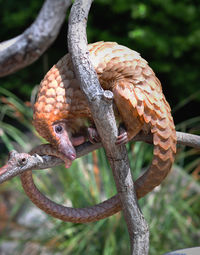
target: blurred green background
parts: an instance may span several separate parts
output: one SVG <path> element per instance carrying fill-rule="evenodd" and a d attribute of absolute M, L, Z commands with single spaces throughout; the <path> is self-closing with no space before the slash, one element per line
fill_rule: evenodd
<path fill-rule="evenodd" d="M 87 30 L 89 43 L 101 40 L 118 42 L 140 52 L 154 70 L 161 81 L 165 95 L 171 106 L 177 130 L 193 133 L 200 134 L 200 74 L 199 70 L 200 60 L 200 0 L 181 0 L 177 1 L 165 0 L 134 1 L 130 0 L 95 0 L 90 11 Z M 128 246 L 129 240 L 125 224 L 121 213 L 99 222 L 87 224 L 80 224 L 64 223 L 47 216 L 36 209 L 26 197 L 21 187 L 20 180 L 16 178 L 0 186 L 0 254 L 21 254 L 29 254 L 32 249 L 37 254 L 88 254 L 101 255 L 128 254 L 129 250 Z M 200 245 L 200 187 L 199 183 L 200 169 L 199 151 L 179 145 L 173 172 L 161 186 L 140 201 L 140 205 L 150 228 L 150 254 L 160 254 L 172 250 Z M 32 65 L 6 77 L 0 79 L 0 165 L 5 162 L 9 150 L 28 151 L 40 142 L 31 124 L 32 116 L 30 102 L 40 81 L 51 66 L 57 62 L 67 51 L 67 23 L 68 11 L 65 22 L 62 27 L 58 37 L 51 47 Z M 116 190 L 108 164 L 103 151 L 100 150 L 74 162 L 70 171 L 60 167 L 35 174 L 35 179 L 40 189 L 55 201 L 77 207 L 84 207 L 98 202 L 114 194 Z M 7 40 L 22 33 L 34 20 L 43 4 L 41 0 L 28 1 L 20 0 L 16 3 L 10 0 L 5 1 L 0 0 L 0 41 Z M 151 146 L 141 143 L 127 145 L 133 171 L 134 179 L 145 169 L 151 160 L 152 150 Z"/>

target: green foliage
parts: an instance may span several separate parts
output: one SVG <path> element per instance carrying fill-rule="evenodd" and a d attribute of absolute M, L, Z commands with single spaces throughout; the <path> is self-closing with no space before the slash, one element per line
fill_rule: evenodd
<path fill-rule="evenodd" d="M 125 0 L 95 0 L 90 11 L 87 33 L 89 42 L 102 40 L 116 41 L 140 52 L 143 57 L 148 60 L 150 64 L 161 80 L 166 97 L 172 105 L 176 105 L 180 101 L 184 99 L 189 95 L 195 93 L 199 86 L 200 75 L 199 70 L 200 54 L 197 53 L 200 51 L 200 22 L 199 18 L 200 2 L 195 0 L 184 0 L 180 1 L 164 0 L 137 1 Z M 33 64 L 31 68 L 27 68 L 9 77 L 3 79 L 2 85 L 10 90 L 15 91 L 22 97 L 27 98 L 31 92 L 31 88 L 41 80 L 43 75 L 44 66 L 51 67 L 60 57 L 66 53 L 66 47 L 67 43 L 63 43 L 66 39 L 66 23 L 60 33 L 60 35 L 52 47 L 47 51 L 45 60 L 43 56 L 36 64 Z M 25 0 L 18 1 L 18 5 L 13 5 L 13 0 L 1 1 L 0 20 L 1 29 L 0 36 L 1 40 L 5 40 L 19 34 L 33 22 L 43 2 L 42 0 L 30 1 L 28 7 Z M 193 100 L 193 107 L 196 107 L 200 99 L 200 94 Z"/>
<path fill-rule="evenodd" d="M 9 151 L 14 149 L 13 142 L 15 142 L 20 146 L 26 151 L 30 146 L 29 144 L 27 147 L 28 142 L 28 138 L 27 137 L 22 130 L 33 131 L 33 128 L 31 123 L 32 117 L 32 111 L 30 107 L 25 107 L 24 102 L 14 95 L 14 94 L 3 88 L 0 88 L 0 138 L 3 142 L 7 149 Z"/>

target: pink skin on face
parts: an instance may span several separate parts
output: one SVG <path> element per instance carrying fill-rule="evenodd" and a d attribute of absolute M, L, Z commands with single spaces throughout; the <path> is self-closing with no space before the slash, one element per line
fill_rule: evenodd
<path fill-rule="evenodd" d="M 65 162 L 66 169 L 70 167 L 72 162 L 76 157 L 76 152 L 72 143 L 70 140 L 69 135 L 67 131 L 66 124 L 65 122 L 61 122 L 53 124 L 53 128 L 54 134 L 56 137 L 57 142 L 58 146 L 58 151 L 62 154 L 62 158 Z"/>
<path fill-rule="evenodd" d="M 73 137 L 71 138 L 71 142 L 73 146 L 78 146 L 84 143 L 86 140 L 84 136 L 79 136 L 81 137 Z M 72 162 L 76 157 L 74 159 L 70 160 L 69 159 L 65 160 L 65 167 L 68 168 L 71 166 Z"/>

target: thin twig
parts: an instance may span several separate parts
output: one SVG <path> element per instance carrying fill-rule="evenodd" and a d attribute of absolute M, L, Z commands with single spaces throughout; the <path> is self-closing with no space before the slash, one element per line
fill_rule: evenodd
<path fill-rule="evenodd" d="M 58 34 L 66 16 L 66 12 L 71 3 L 71 0 L 46 0 L 38 16 L 32 25 L 27 29 L 20 35 L 14 38 L 1 43 L 0 44 L 0 77 L 2 77 L 12 73 L 32 63 L 39 58 L 42 54 L 52 43 L 56 38 Z"/>
<path fill-rule="evenodd" d="M 87 48 L 86 27 L 86 23 L 91 3 L 91 0 L 85 1 L 81 0 L 77 0 L 73 5 L 71 10 L 69 19 L 68 40 L 69 51 L 71 55 L 72 60 L 76 77 L 80 82 L 80 86 L 86 97 L 97 129 L 100 136 L 112 169 L 117 189 L 120 199 L 125 219 L 129 233 L 131 245 L 131 254 L 137 255 L 141 254 L 143 255 L 148 254 L 149 238 L 148 226 L 138 206 L 133 183 L 127 154 L 125 145 L 116 147 L 115 143 L 118 132 L 114 116 L 112 104 L 113 98 L 113 94 L 109 91 L 104 92 L 100 85 L 95 71 L 90 61 Z"/>

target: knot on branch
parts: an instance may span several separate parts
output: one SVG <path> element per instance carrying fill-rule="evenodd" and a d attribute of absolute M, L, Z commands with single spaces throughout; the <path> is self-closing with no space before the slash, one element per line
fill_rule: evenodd
<path fill-rule="evenodd" d="M 105 90 L 103 94 L 103 99 L 107 102 L 111 104 L 112 104 L 113 100 L 113 93 L 111 91 L 107 90 Z"/>
<path fill-rule="evenodd" d="M 30 157 L 30 155 L 25 153 L 18 153 L 18 152 L 14 150 L 9 153 L 9 158 L 7 163 L 8 169 L 12 169 L 11 168 L 16 166 L 19 167 L 23 167 L 27 164 Z"/>

